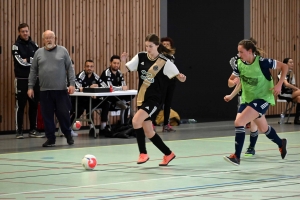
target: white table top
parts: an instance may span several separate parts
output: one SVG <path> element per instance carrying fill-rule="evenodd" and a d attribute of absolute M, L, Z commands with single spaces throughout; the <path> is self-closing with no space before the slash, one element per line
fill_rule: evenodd
<path fill-rule="evenodd" d="M 79 92 L 75 92 L 72 94 L 69 95 L 72 96 L 116 96 L 133 95 L 137 95 L 137 90 L 127 90 L 125 91 L 119 91 L 109 92 L 93 93 Z"/>

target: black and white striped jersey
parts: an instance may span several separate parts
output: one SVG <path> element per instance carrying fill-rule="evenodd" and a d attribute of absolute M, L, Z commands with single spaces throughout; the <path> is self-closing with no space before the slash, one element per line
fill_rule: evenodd
<path fill-rule="evenodd" d="M 90 87 L 93 84 L 98 84 L 99 87 L 109 88 L 108 87 L 100 78 L 97 74 L 93 72 L 91 76 L 89 78 L 88 76 L 85 72 L 84 70 L 82 71 L 76 75 L 75 84 L 75 91 L 79 92 L 79 91 L 81 87 L 86 88 Z"/>
<path fill-rule="evenodd" d="M 123 75 L 119 69 L 116 73 L 116 74 L 113 73 L 110 68 L 107 68 L 107 69 L 103 71 L 100 77 L 100 79 L 106 83 L 109 87 L 112 86 L 114 90 L 114 91 L 118 91 L 122 90 L 122 86 L 126 86 L 126 83 L 124 79 Z"/>

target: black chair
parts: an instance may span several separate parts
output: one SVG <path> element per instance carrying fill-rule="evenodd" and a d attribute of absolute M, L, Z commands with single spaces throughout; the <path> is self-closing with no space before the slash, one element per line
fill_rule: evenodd
<path fill-rule="evenodd" d="M 280 116 L 280 121 L 277 123 L 280 124 L 284 123 L 284 118 L 285 120 L 286 115 L 288 115 L 287 119 L 285 123 L 286 124 L 291 124 L 291 122 L 289 122 L 290 115 L 293 108 L 294 108 L 296 104 L 297 103 L 292 101 L 292 98 L 286 97 L 285 97 L 278 95 L 277 102 L 280 103 L 286 103 L 285 111 L 280 115 L 284 114 L 282 115 L 284 116 Z"/>

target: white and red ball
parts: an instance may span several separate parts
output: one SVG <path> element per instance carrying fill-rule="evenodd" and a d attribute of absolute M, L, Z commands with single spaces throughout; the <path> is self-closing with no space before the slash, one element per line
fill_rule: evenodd
<path fill-rule="evenodd" d="M 97 160 L 95 156 L 88 154 L 84 156 L 82 160 L 82 166 L 87 170 L 93 170 L 97 165 Z"/>
<path fill-rule="evenodd" d="M 73 124 L 72 129 L 75 130 L 73 131 L 78 130 L 81 128 L 81 122 L 80 121 L 77 121 Z"/>

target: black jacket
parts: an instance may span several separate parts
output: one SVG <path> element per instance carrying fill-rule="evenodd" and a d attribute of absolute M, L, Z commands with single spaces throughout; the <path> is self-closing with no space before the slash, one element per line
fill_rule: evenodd
<path fill-rule="evenodd" d="M 28 41 L 26 41 L 20 38 L 20 36 L 19 35 L 15 43 L 12 47 L 12 54 L 14 62 L 14 67 L 15 77 L 18 78 L 28 78 L 30 71 L 31 63 L 34 55 L 38 48 L 39 48 L 37 44 L 31 40 L 31 38 L 30 36 Z M 23 59 L 26 59 L 27 61 L 28 62 L 24 62 Z"/>

